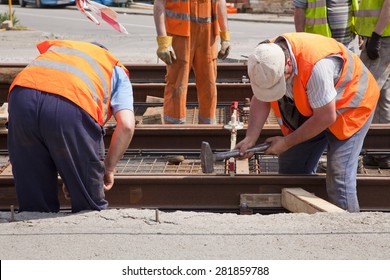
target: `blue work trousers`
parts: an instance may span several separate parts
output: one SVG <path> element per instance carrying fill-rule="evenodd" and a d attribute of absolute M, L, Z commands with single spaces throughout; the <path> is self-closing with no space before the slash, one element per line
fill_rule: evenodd
<path fill-rule="evenodd" d="M 103 187 L 104 165 L 104 144 L 103 140 L 104 130 L 90 115 L 72 102 L 61 96 L 23 87 L 14 87 L 10 94 L 9 101 L 9 118 L 8 147 L 19 207 L 19 211 L 50 212 L 58 212 L 60 208 L 58 193 L 59 188 L 58 177 L 59 174 L 68 189 L 71 197 L 72 212 L 77 212 L 85 210 L 98 210 L 105 209 L 108 204 L 105 198 Z"/>
<path fill-rule="evenodd" d="M 339 140 L 327 129 L 315 137 L 305 142 L 299 144 L 291 148 L 279 156 L 279 174 L 315 174 L 319 160 L 324 151 L 326 151 L 327 159 L 327 165 L 326 186 L 329 201 L 337 206 L 350 212 L 359 212 L 360 208 L 357 195 L 356 180 L 357 173 L 358 159 L 366 135 L 372 120 L 373 113 L 361 129 L 349 138 L 345 140 Z"/>

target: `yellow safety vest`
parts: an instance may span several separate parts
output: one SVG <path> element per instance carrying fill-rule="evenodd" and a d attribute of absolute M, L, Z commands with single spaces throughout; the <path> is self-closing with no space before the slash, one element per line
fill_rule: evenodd
<path fill-rule="evenodd" d="M 308 6 L 305 12 L 305 24 L 304 31 L 310 33 L 319 34 L 328 37 L 333 37 L 328 23 L 327 14 L 327 7 L 326 2 L 328 1 L 322 0 L 308 0 Z M 355 21 L 354 13 L 358 8 L 358 0 L 352 0 L 352 10 L 353 12 L 351 16 L 351 23 L 352 31 L 355 32 L 355 27 L 354 29 Z"/>
<path fill-rule="evenodd" d="M 384 0 L 368 1 L 370 0 L 361 0 L 360 2 L 359 9 L 356 14 L 356 30 L 358 34 L 362 36 L 371 37 L 372 33 L 376 26 L 381 10 L 383 6 Z M 390 35 L 390 23 L 388 23 L 382 35 L 386 37 Z"/>

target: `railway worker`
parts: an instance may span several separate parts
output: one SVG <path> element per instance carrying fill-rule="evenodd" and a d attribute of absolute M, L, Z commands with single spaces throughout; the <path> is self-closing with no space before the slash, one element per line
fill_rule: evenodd
<path fill-rule="evenodd" d="M 379 89 L 375 79 L 361 61 L 359 57 L 336 40 L 321 35 L 302 33 L 287 33 L 259 44 L 248 59 L 248 71 L 254 95 L 251 102 L 248 127 L 245 138 L 236 145 L 243 156 L 247 149 L 255 144 L 262 130 L 264 124 L 272 108 L 279 122 L 284 136 L 269 137 L 266 141 L 271 144 L 265 153 L 278 155 L 280 174 L 314 174 L 321 156 L 327 150 L 327 171 L 326 184 L 329 201 L 350 212 L 360 211 L 357 195 L 356 180 L 358 157 L 373 116 L 373 112 L 379 97 Z"/>
<path fill-rule="evenodd" d="M 164 92 L 164 122 L 172 124 L 182 124 L 186 122 L 186 106 L 188 82 L 190 70 L 194 70 L 199 106 L 198 122 L 202 124 L 214 124 L 216 120 L 217 91 L 216 87 L 217 69 L 217 58 L 224 59 L 228 56 L 230 49 L 230 34 L 228 28 L 226 5 L 226 0 L 218 0 L 214 1 L 208 0 L 199 1 L 193 0 L 188 1 L 156 0 L 154 4 L 154 18 L 157 34 L 157 41 L 158 45 L 157 56 L 167 64 L 166 84 Z M 221 40 L 221 47 L 218 53 L 218 34 Z"/>
<path fill-rule="evenodd" d="M 320 0 L 293 0 L 295 31 L 298 32 L 305 32 L 323 35 L 327 37 L 331 37 L 342 43 L 350 49 L 354 51 L 355 49 L 355 40 L 356 35 L 354 23 L 355 23 L 355 12 L 358 8 L 358 0 L 328 0 L 324 1 Z"/>
<path fill-rule="evenodd" d="M 19 211 L 50 212 L 58 212 L 60 208 L 58 197 L 58 173 L 66 186 L 71 197 L 72 213 L 84 210 L 102 210 L 108 207 L 104 192 L 113 188 L 115 167 L 130 143 L 134 133 L 135 121 L 133 110 L 133 93 L 128 71 L 118 59 L 106 49 L 97 43 L 93 43 L 65 40 L 46 40 L 37 45 L 40 55 L 18 74 L 10 87 L 9 100 L 9 119 L 8 146 L 19 206 Z M 103 125 L 113 115 L 117 123 L 106 157 L 103 139 L 104 132 Z"/>
<path fill-rule="evenodd" d="M 390 0 L 383 0 L 373 1 L 361 0 L 360 3 L 356 21 L 356 29 L 359 35 L 363 37 L 364 41 L 362 45 L 361 59 L 366 66 L 371 72 L 376 79 L 381 90 L 379 99 L 372 122 L 383 124 L 390 124 Z M 390 168 L 390 156 L 372 156 L 368 155 L 364 157 L 364 163 L 367 165 L 379 166 L 381 168 Z"/>

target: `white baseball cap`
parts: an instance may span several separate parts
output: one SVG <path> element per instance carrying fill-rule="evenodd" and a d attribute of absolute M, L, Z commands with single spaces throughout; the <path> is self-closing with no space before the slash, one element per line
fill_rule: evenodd
<path fill-rule="evenodd" d="M 286 89 L 286 85 L 284 72 L 285 66 L 285 55 L 281 47 L 274 43 L 264 43 L 257 46 L 252 54 L 248 58 L 248 74 L 250 79 L 252 91 L 258 100 L 266 102 L 276 101 L 284 96 Z"/>

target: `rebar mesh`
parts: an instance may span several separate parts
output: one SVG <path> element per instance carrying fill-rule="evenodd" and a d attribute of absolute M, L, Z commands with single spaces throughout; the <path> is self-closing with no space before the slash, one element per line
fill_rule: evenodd
<path fill-rule="evenodd" d="M 197 174 L 202 175 L 201 162 L 199 156 L 189 155 L 182 155 L 184 159 L 182 161 L 173 163 L 169 159 L 170 157 L 163 155 L 126 155 L 118 162 L 116 169 L 118 174 L 177 174 L 184 175 L 188 174 L 195 175 Z M 273 156 L 266 156 L 256 155 L 248 160 L 249 174 L 272 173 L 277 172 L 277 162 Z M 214 163 L 214 174 L 228 174 L 229 168 L 228 160 L 224 161 L 218 161 Z"/>

